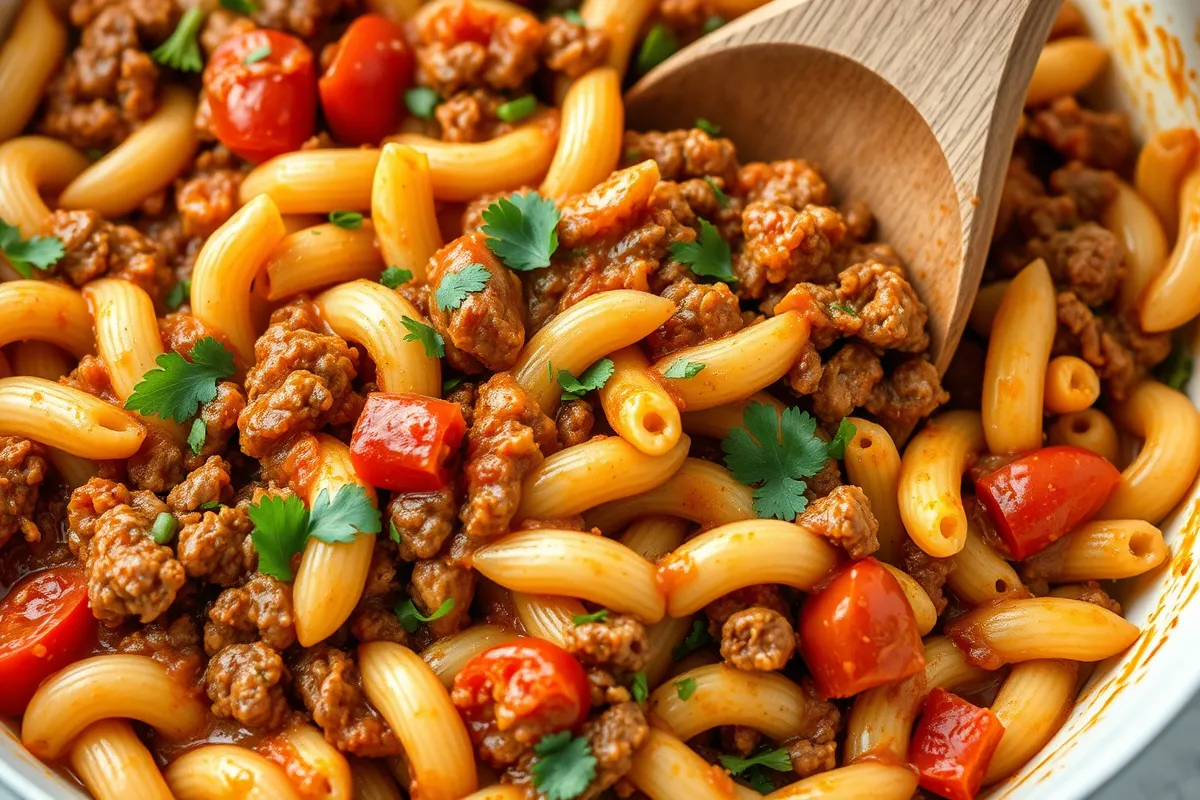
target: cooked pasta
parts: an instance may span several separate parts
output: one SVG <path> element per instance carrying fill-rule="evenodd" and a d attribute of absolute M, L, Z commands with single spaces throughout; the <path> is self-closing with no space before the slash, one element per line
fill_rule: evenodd
<path fill-rule="evenodd" d="M 1095 78 L 1108 60 L 1108 50 L 1088 37 L 1072 36 L 1051 41 L 1044 46 L 1034 71 L 1025 99 L 1026 106 L 1040 105 L 1058 98 L 1076 94 L 1088 86 Z"/>
<path fill-rule="evenodd" d="M 371 214 L 378 232 L 379 251 L 387 265 L 408 270 L 417 282 L 424 282 L 427 262 L 443 243 L 437 222 L 429 161 L 427 156 L 411 148 L 398 144 L 390 143 L 383 146 L 373 180 L 371 194 Z"/>
<path fill-rule="evenodd" d="M 616 68 L 599 66 L 573 83 L 563 101 L 561 131 L 558 146 L 540 188 L 541 194 L 551 197 L 567 197 L 585 192 L 606 180 L 616 167 L 621 157 L 624 126 L 624 114 L 621 93 L 621 77 Z"/>
<path fill-rule="evenodd" d="M 492 646 L 515 638 L 515 634 L 493 625 L 484 624 L 471 627 L 457 634 L 437 640 L 422 651 L 421 656 L 448 689 L 452 686 L 454 678 L 463 667 L 482 651 Z"/>
<path fill-rule="evenodd" d="M 614 372 L 600 392 L 600 401 L 606 418 L 614 431 L 630 444 L 646 455 L 659 456 L 669 452 L 679 441 L 682 430 L 679 410 L 673 399 L 649 372 L 649 362 L 638 347 L 628 347 L 609 354 L 614 366 Z"/>
<path fill-rule="evenodd" d="M 129 723 L 123 720 L 109 719 L 94 723 L 76 737 L 70 748 L 69 759 L 72 769 L 96 800 L 124 800 L 128 798 L 145 798 L 149 800 L 172 800 L 179 795 L 173 795 L 149 750 L 138 738 Z"/>
<path fill-rule="evenodd" d="M 534 637 L 553 642 L 560 646 L 565 646 L 567 639 L 567 633 L 574 625 L 574 617 L 586 615 L 588 611 L 581 601 L 576 598 L 527 593 L 514 591 L 510 595 L 514 613 L 525 632 Z"/>
<path fill-rule="evenodd" d="M 256 167 L 242 182 L 239 191 L 239 199 L 244 205 L 260 195 L 268 196 L 282 214 L 329 213 L 336 210 L 368 211 L 371 207 L 371 186 L 380 157 L 379 149 L 318 149 L 287 153 Z"/>
<path fill-rule="evenodd" d="M 1071 414 L 1065 414 L 1055 419 L 1048 428 L 1048 443 L 1052 445 L 1070 445 L 1083 448 L 1102 456 L 1111 463 L 1118 464 L 1119 444 L 1116 428 L 1106 414 L 1098 409 L 1090 408 Z"/>
<path fill-rule="evenodd" d="M 350 229 L 327 223 L 306 227 L 289 234 L 275 247 L 255 282 L 255 289 L 269 300 L 276 301 L 304 292 L 359 279 L 377 279 L 385 267 L 380 247 L 376 246 L 376 230 L 371 220 L 364 220 L 360 228 Z"/>
<path fill-rule="evenodd" d="M 5 120 L 0 123 L 0 143 L 17 135 L 26 127 L 40 102 L 42 91 L 59 66 L 67 44 L 67 29 L 58 19 L 49 0 L 29 0 L 22 7 L 0 51 L 0 85 L 7 88 Z"/>
<path fill-rule="evenodd" d="M 144 426 L 114 406 L 74 388 L 37 378 L 13 377 L 0 380 L 0 436 L 24 436 L 79 457 L 96 459 L 127 458 L 137 452 L 146 434 Z"/>
<path fill-rule="evenodd" d="M 1200 282 L 1196 277 L 1200 270 L 1200 168 L 1194 168 L 1182 181 L 1179 192 L 1179 219 L 1177 239 L 1169 257 L 1161 269 L 1150 281 L 1140 298 L 1142 328 L 1149 332 L 1167 331 L 1182 325 L 1200 314 L 1200 302 L 1197 298 Z"/>
<path fill-rule="evenodd" d="M 847 475 L 851 483 L 860 487 L 868 499 L 879 526 L 878 534 L 879 546 L 876 556 L 884 561 L 894 563 L 899 555 L 899 548 L 906 535 L 900 513 L 898 494 L 901 465 L 901 457 L 894 441 L 883 427 L 862 418 L 849 418 L 855 428 L 855 434 L 846 445 L 845 464 Z"/>
<path fill-rule="evenodd" d="M 177 800 L 224 800 L 229 797 L 240 796 L 250 800 L 299 800 L 302 796 L 289 780 L 283 769 L 252 750 L 234 745 L 213 744 L 201 747 L 184 754 L 170 764 L 164 773 L 172 795 Z"/>
<path fill-rule="evenodd" d="M 1167 244 L 1174 242 L 1178 234 L 1180 189 L 1184 179 L 1192 170 L 1200 153 L 1200 132 L 1192 128 L 1173 128 L 1159 131 L 1150 137 L 1139 152 L 1134 177 L 1134 186 L 1141 197 L 1145 198 L 1155 212 L 1167 238 Z"/>
<path fill-rule="evenodd" d="M 735 479 L 727 469 L 697 458 L 687 458 L 673 476 L 660 486 L 647 492 L 597 507 L 588 512 L 585 518 L 588 525 L 609 533 L 618 531 L 638 517 L 655 514 L 680 517 L 706 526 L 720 525 L 754 517 L 752 491 Z"/>
<path fill-rule="evenodd" d="M 52 138 L 37 136 L 22 136 L 0 144 L 0 218 L 18 227 L 24 237 L 41 233 L 52 211 L 42 198 L 41 192 L 58 192 L 86 169 L 89 163 L 87 158 L 69 145 Z"/>
<path fill-rule="evenodd" d="M 936 557 L 951 557 L 963 548 L 967 535 L 967 522 L 961 496 L 961 477 L 984 445 L 984 432 L 980 422 L 980 415 L 973 412 L 952 411 L 933 419 L 910 443 L 903 456 L 899 480 L 899 505 L 901 518 L 913 541 L 927 553 Z"/>
<path fill-rule="evenodd" d="M 0 281 L 0 346 L 20 341 L 37 340 L 60 346 L 77 358 L 95 352 L 96 343 L 86 302 L 79 292 L 56 283 L 30 280 Z"/>

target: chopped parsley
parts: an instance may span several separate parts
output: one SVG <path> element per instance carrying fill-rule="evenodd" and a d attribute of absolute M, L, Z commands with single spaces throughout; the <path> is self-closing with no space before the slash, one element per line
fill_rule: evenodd
<path fill-rule="evenodd" d="M 647 676 L 644 671 L 640 671 L 633 674 L 630 690 L 634 701 L 640 703 L 644 702 L 649 695 Z"/>
<path fill-rule="evenodd" d="M 1193 356 L 1183 336 L 1176 335 L 1174 339 L 1172 348 L 1167 358 L 1155 368 L 1154 372 L 1157 378 L 1172 389 L 1183 391 L 1190 381 L 1193 371 Z"/>
<path fill-rule="evenodd" d="M 187 443 L 194 454 L 198 455 L 201 451 L 205 443 L 207 434 L 207 427 L 205 422 L 199 415 L 193 422 L 187 438 Z"/>
<path fill-rule="evenodd" d="M 707 625 L 703 620 L 698 619 L 693 622 L 693 628 L 682 643 L 673 650 L 673 658 L 678 661 L 712 643 L 713 639 L 709 633 Z"/>
<path fill-rule="evenodd" d="M 149 54 L 156 62 L 183 72 L 201 72 L 204 67 L 198 40 L 198 34 L 204 19 L 204 12 L 198 7 L 193 7 L 184 13 L 177 26 L 168 39 Z"/>
<path fill-rule="evenodd" d="M 643 41 L 637 57 L 637 73 L 644 75 L 663 62 L 678 50 L 678 42 L 672 31 L 660 22 L 651 28 Z"/>
<path fill-rule="evenodd" d="M 360 212 L 345 210 L 334 210 L 329 213 L 328 218 L 329 222 L 338 227 L 349 230 L 357 230 L 362 226 L 363 220 L 363 216 Z"/>
<path fill-rule="evenodd" d="M 732 270 L 732 257 L 729 245 L 711 223 L 699 218 L 701 232 L 696 242 L 675 242 L 669 248 L 671 255 L 678 261 L 689 266 L 697 275 L 714 278 L 727 283 L 736 282 L 736 277 Z"/>
<path fill-rule="evenodd" d="M 704 180 L 706 181 L 714 193 L 720 208 L 725 209 L 729 207 L 729 201 L 727 196 L 722 189 L 711 176 L 705 176 Z"/>
<path fill-rule="evenodd" d="M 243 60 L 243 64 L 248 65 L 252 65 L 261 61 L 267 58 L 271 55 L 272 51 L 270 44 L 264 44 L 264 45 L 252 51 L 245 56 Z"/>
<path fill-rule="evenodd" d="M 404 336 L 404 341 L 418 341 L 423 345 L 426 356 L 430 358 L 442 358 L 445 354 L 444 339 L 430 326 L 405 316 L 400 320 L 409 333 Z"/>
<path fill-rule="evenodd" d="M 447 311 L 459 308 L 469 295 L 483 290 L 492 274 L 482 264 L 473 263 L 460 271 L 444 275 L 435 294 L 435 301 L 438 308 L 443 311 Z"/>
<path fill-rule="evenodd" d="M 682 357 L 675 360 L 663 373 L 663 377 L 674 379 L 692 379 L 704 369 L 706 365 L 701 363 L 687 361 L 687 359 Z"/>
<path fill-rule="evenodd" d="M 252 14 L 259 7 L 251 0 L 220 0 L 221 6 L 230 11 L 247 15 Z"/>
<path fill-rule="evenodd" d="M 169 310 L 174 311 L 178 309 L 183 303 L 190 300 L 191 283 L 191 279 L 184 279 L 177 282 L 168 293 L 164 300 L 165 305 Z"/>
<path fill-rule="evenodd" d="M 858 313 L 850 306 L 840 302 L 833 302 L 828 306 L 832 309 L 856 318 L 858 317 Z"/>
<path fill-rule="evenodd" d="M 699 129 L 711 137 L 715 137 L 719 135 L 721 130 L 720 126 L 713 123 L 703 117 L 698 117 L 695 122 L 695 127 Z"/>
<path fill-rule="evenodd" d="M 764 795 L 772 793 L 775 788 L 774 783 L 759 768 L 752 768 L 742 776 L 753 789 Z"/>
<path fill-rule="evenodd" d="M 443 379 L 442 389 L 443 395 L 447 394 L 462 384 L 466 381 L 466 376 L 460 375 L 449 375 Z"/>
<path fill-rule="evenodd" d="M 726 24 L 726 20 L 719 14 L 713 14 L 707 18 L 702 27 L 702 34 L 710 34 Z"/>
<path fill-rule="evenodd" d="M 411 271 L 393 266 L 389 266 L 382 271 L 379 282 L 387 287 L 394 290 L 404 283 L 411 281 L 413 276 Z"/>
<path fill-rule="evenodd" d="M 381 514 L 367 495 L 363 487 L 357 484 L 345 484 L 339 487 L 331 500 L 327 489 L 322 489 L 310 512 L 298 496 L 283 497 L 268 495 L 249 507 L 248 515 L 254 527 L 251 533 L 252 542 L 259 557 L 259 571 L 285 581 L 292 579 L 291 559 L 302 551 L 310 535 L 327 542 L 351 542 L 357 533 L 378 533 L 381 529 Z"/>
<path fill-rule="evenodd" d="M 694 694 L 697 687 L 695 679 L 688 677 L 675 682 L 676 692 L 679 699 L 683 701 L 689 700 Z"/>
<path fill-rule="evenodd" d="M 162 354 L 156 358 L 157 369 L 147 371 L 125 403 L 126 409 L 183 423 L 194 416 L 200 407 L 216 398 L 218 381 L 234 376 L 236 370 L 232 353 L 213 337 L 205 337 L 196 342 L 190 353 L 190 361 L 174 351 Z"/>
<path fill-rule="evenodd" d="M 218 501 L 211 501 L 200 504 L 200 508 L 206 510 L 216 510 L 221 508 L 222 504 Z"/>
<path fill-rule="evenodd" d="M 573 800 L 581 795 L 596 776 L 596 760 L 586 737 L 573 737 L 570 730 L 544 736 L 533 748 L 538 757 L 532 765 L 532 783 L 549 800 Z"/>
<path fill-rule="evenodd" d="M 441 97 L 434 90 L 427 87 L 415 87 L 405 91 L 404 96 L 405 104 L 410 113 L 422 119 L 432 120 L 437 107 L 442 101 Z"/>
<path fill-rule="evenodd" d="M 61 259 L 65 254 L 65 244 L 56 237 L 33 236 L 28 239 L 22 239 L 19 228 L 0 219 L 0 250 L 18 273 L 25 278 L 32 278 L 32 269 L 47 270 Z"/>
<path fill-rule="evenodd" d="M 844 458 L 845 448 L 853 438 L 857 431 L 855 426 L 846 418 L 843 418 L 827 447 L 829 458 L 840 459 Z"/>
<path fill-rule="evenodd" d="M 719 760 L 734 776 L 740 775 L 752 767 L 760 766 L 782 772 L 792 771 L 792 765 L 786 749 L 779 748 L 774 750 L 765 751 L 749 758 L 745 758 L 729 755 L 720 755 Z"/>
<path fill-rule="evenodd" d="M 587 623 L 607 621 L 609 610 L 603 608 L 589 614 L 579 615 L 573 615 L 572 620 L 575 626 Z"/>
<path fill-rule="evenodd" d="M 615 370 L 615 365 L 610 359 L 605 358 L 594 363 L 577 378 L 568 371 L 563 369 L 558 370 L 557 375 L 558 382 L 563 391 L 561 398 L 562 402 L 579 399 L 591 391 L 602 389 Z"/>
<path fill-rule="evenodd" d="M 398 544 L 401 542 L 400 535 L 393 521 L 389 521 L 389 538 L 394 542 Z"/>
<path fill-rule="evenodd" d="M 582 26 L 586 26 L 585 21 L 577 9 L 568 9 L 562 12 L 561 16 L 569 22 Z"/>
<path fill-rule="evenodd" d="M 157 516 L 153 524 L 150 534 L 151 537 L 157 544 L 164 545 L 170 541 L 174 537 L 177 527 L 177 520 L 170 512 L 161 512 Z"/>
<path fill-rule="evenodd" d="M 527 94 L 521 97 L 505 102 L 496 108 L 496 115 L 501 121 L 511 123 L 519 121 L 533 114 L 537 106 L 536 97 L 532 94 Z"/>
<path fill-rule="evenodd" d="M 776 518 L 792 522 L 807 506 L 805 478 L 815 476 L 833 456 L 832 450 L 844 450 L 845 443 L 853 434 L 853 426 L 846 424 L 838 427 L 838 444 L 825 442 L 816 435 L 816 419 L 794 407 L 785 409 L 781 417 L 772 406 L 752 402 L 743 413 L 743 427 L 735 427 L 722 442 L 726 465 L 737 480 L 754 487 L 754 508 L 760 518 Z"/>
<path fill-rule="evenodd" d="M 413 600 L 409 599 L 398 604 L 394 610 L 401 624 L 408 633 L 415 633 L 422 623 L 427 623 L 442 618 L 452 611 L 455 605 L 455 599 L 451 597 L 444 600 L 434 612 L 427 616 L 418 611 Z"/>
<path fill-rule="evenodd" d="M 507 198 L 500 198 L 481 213 L 486 224 L 481 229 L 489 249 L 511 269 L 518 271 L 528 271 L 549 266 L 551 257 L 558 247 L 556 228 L 561 216 L 552 199 L 543 199 L 536 191 L 521 195 L 516 193 Z"/>

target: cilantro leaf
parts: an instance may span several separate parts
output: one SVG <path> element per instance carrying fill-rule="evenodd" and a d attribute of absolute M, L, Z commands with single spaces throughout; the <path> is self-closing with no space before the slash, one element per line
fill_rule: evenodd
<path fill-rule="evenodd" d="M 706 365 L 702 363 L 691 362 L 682 357 L 675 360 L 663 373 L 663 377 L 674 379 L 691 379 L 704 370 Z"/>
<path fill-rule="evenodd" d="M 382 271 L 379 282 L 389 288 L 395 290 L 401 285 L 412 280 L 413 275 L 411 271 L 393 266 L 389 266 Z"/>
<path fill-rule="evenodd" d="M 860 315 L 850 306 L 840 302 L 834 302 L 830 303 L 829 307 L 840 312 L 856 318 Z"/>
<path fill-rule="evenodd" d="M 708 34 L 714 32 L 725 24 L 726 20 L 719 14 L 714 14 L 707 18 L 702 27 L 702 34 Z"/>
<path fill-rule="evenodd" d="M 170 512 L 161 512 L 157 516 L 153 524 L 150 534 L 151 538 L 158 544 L 163 545 L 170 541 L 174 537 L 177 527 L 177 520 Z"/>
<path fill-rule="evenodd" d="M 65 255 L 65 245 L 60 239 L 53 237 L 33 236 L 26 240 L 22 239 L 19 228 L 0 219 L 0 249 L 16 271 L 25 278 L 32 278 L 31 267 L 45 272 Z"/>
<path fill-rule="evenodd" d="M 544 736 L 533 748 L 539 757 L 532 766 L 532 783 L 549 800 L 573 800 L 582 794 L 596 776 L 596 760 L 586 737 L 572 737 L 570 730 Z"/>
<path fill-rule="evenodd" d="M 496 115 L 502 121 L 511 123 L 516 122 L 533 114 L 537 106 L 537 98 L 532 94 L 527 94 L 521 97 L 505 102 L 496 108 Z"/>
<path fill-rule="evenodd" d="M 437 107 L 442 101 L 441 97 L 434 90 L 427 87 L 415 87 L 405 91 L 404 98 L 405 104 L 410 113 L 417 117 L 428 120 L 432 120 Z"/>
<path fill-rule="evenodd" d="M 187 443 L 194 454 L 198 455 L 201 451 L 205 443 L 207 434 L 207 427 L 205 422 L 201 417 L 197 417 L 193 422 L 187 438 Z"/>
<path fill-rule="evenodd" d="M 661 23 L 657 23 L 650 29 L 642 43 L 637 56 L 637 72 L 643 75 L 647 73 L 671 56 L 678 50 L 678 42 L 671 30 Z"/>
<path fill-rule="evenodd" d="M 551 257 L 558 247 L 556 228 L 561 215 L 552 199 L 544 199 L 535 191 L 523 195 L 515 193 L 508 198 L 500 198 L 481 213 L 486 224 L 481 229 L 489 249 L 511 269 L 518 271 L 528 271 L 549 266 Z"/>
<path fill-rule="evenodd" d="M 630 689 L 634 701 L 638 703 L 644 702 L 647 698 L 649 693 L 647 677 L 644 671 L 634 673 Z"/>
<path fill-rule="evenodd" d="M 294 576 L 291 566 L 291 559 L 303 550 L 306 541 L 310 514 L 299 497 L 292 495 L 285 497 L 267 495 L 248 508 L 248 516 L 254 527 L 251 533 L 252 543 L 259 557 L 258 570 L 264 574 L 286 581 L 292 580 Z"/>
<path fill-rule="evenodd" d="M 180 71 L 189 72 L 201 72 L 204 67 L 197 36 L 204 19 L 204 12 L 198 7 L 193 7 L 184 13 L 172 34 L 157 48 L 150 53 L 151 57 L 157 62 Z"/>
<path fill-rule="evenodd" d="M 347 483 L 339 487 L 331 500 L 328 489 L 322 489 L 313 503 L 310 515 L 308 535 L 326 542 L 353 542 L 357 533 L 375 534 L 381 530 L 381 514 L 375 504 L 367 497 L 365 489 L 359 484 Z"/>
<path fill-rule="evenodd" d="M 257 10 L 257 5 L 251 0 L 220 0 L 221 6 L 230 11 L 247 15 L 251 14 Z"/>
<path fill-rule="evenodd" d="M 409 599 L 396 605 L 395 612 L 400 622 L 408 633 L 415 633 L 423 622 L 427 623 L 439 619 L 449 613 L 455 607 L 455 599 L 451 597 L 446 599 L 433 613 L 427 616 L 420 613 L 417 609 L 413 600 Z"/>
<path fill-rule="evenodd" d="M 843 418 L 830 442 L 827 444 L 827 451 L 830 458 L 839 459 L 844 457 L 845 448 L 853 438 L 857 431 L 856 427 L 847 418 Z"/>
<path fill-rule="evenodd" d="M 329 222 L 341 228 L 351 230 L 355 230 L 361 228 L 363 221 L 363 216 L 360 212 L 345 210 L 333 210 L 328 215 Z"/>
<path fill-rule="evenodd" d="M 1193 371 L 1193 356 L 1185 340 L 1185 337 L 1175 335 L 1172 348 L 1167 358 L 1154 369 L 1155 376 L 1166 385 L 1182 392 L 1190 381 Z"/>
<path fill-rule="evenodd" d="M 271 45 L 268 43 L 248 53 L 243 59 L 243 64 L 248 66 L 259 62 L 269 57 L 272 53 Z"/>
<path fill-rule="evenodd" d="M 698 618 L 693 623 L 692 631 L 687 636 L 682 643 L 673 650 L 673 658 L 678 661 L 713 642 L 706 623 Z"/>
<path fill-rule="evenodd" d="M 466 381 L 466 376 L 460 375 L 449 375 L 443 379 L 443 386 L 442 384 L 443 395 L 446 395 Z"/>
<path fill-rule="evenodd" d="M 232 353 L 213 337 L 206 337 L 199 340 L 192 349 L 190 361 L 175 352 L 164 353 L 156 358 L 157 369 L 148 371 L 124 404 L 126 409 L 175 420 L 182 423 L 194 416 L 201 405 L 216 398 L 218 381 L 234 376 L 236 370 Z"/>
<path fill-rule="evenodd" d="M 695 120 L 695 127 L 699 129 L 711 137 L 715 137 L 719 135 L 721 130 L 720 126 L 713 123 L 703 117 L 700 117 Z"/>
<path fill-rule="evenodd" d="M 795 408 L 786 408 L 780 418 L 773 407 L 759 403 L 750 403 L 743 415 L 744 427 L 735 427 L 722 442 L 726 465 L 737 480 L 747 485 L 757 485 L 754 491 L 754 508 L 760 518 L 775 518 L 791 521 L 807 507 L 807 499 L 804 495 L 807 485 L 803 479 L 817 474 L 824 466 L 829 457 L 828 444 L 815 436 L 816 422 L 808 413 Z"/>
<path fill-rule="evenodd" d="M 445 311 L 459 308 L 468 295 L 483 290 L 492 274 L 482 264 L 473 263 L 460 271 L 444 275 L 435 294 L 435 301 L 439 309 Z"/>
<path fill-rule="evenodd" d="M 587 623 L 596 622 L 601 622 L 606 621 L 609 613 L 608 609 L 603 608 L 589 614 L 579 615 L 573 615 L 572 620 L 575 626 Z"/>
<path fill-rule="evenodd" d="M 561 16 L 568 21 L 577 25 L 585 26 L 586 24 L 583 18 L 577 10 L 573 9 L 568 9 L 562 12 Z"/>
<path fill-rule="evenodd" d="M 191 279 L 183 279 L 175 284 L 164 299 L 164 303 L 169 310 L 174 311 L 178 309 L 183 303 L 190 300 L 191 283 Z"/>
<path fill-rule="evenodd" d="M 761 770 L 752 768 L 744 776 L 745 780 L 750 784 L 750 786 L 761 794 L 769 794 L 774 791 L 775 787 L 774 783 Z"/>
<path fill-rule="evenodd" d="M 761 766 L 778 771 L 784 772 L 792 770 L 792 765 L 786 749 L 780 748 L 773 750 L 765 751 L 749 758 L 744 758 L 723 754 L 718 757 L 720 761 L 734 776 L 739 775 L 754 766 Z"/>
<path fill-rule="evenodd" d="M 605 358 L 593 364 L 577 378 L 567 370 L 561 368 L 558 372 L 558 382 L 563 391 L 561 398 L 563 402 L 581 398 L 589 392 L 603 388 L 616 369 L 611 359 Z"/>
<path fill-rule="evenodd" d="M 694 694 L 697 687 L 695 679 L 690 677 L 679 680 L 674 683 L 678 698 L 683 701 L 689 700 Z"/>
<path fill-rule="evenodd" d="M 719 206 L 723 209 L 728 208 L 729 202 L 727 195 L 724 192 L 711 176 L 705 176 L 704 180 L 706 181 L 714 193 L 716 197 Z"/>
<path fill-rule="evenodd" d="M 445 354 L 444 339 L 430 326 L 406 316 L 400 320 L 409 333 L 404 336 L 404 341 L 418 341 L 423 345 L 427 358 L 442 358 Z"/>
<path fill-rule="evenodd" d="M 211 501 L 200 504 L 200 508 L 206 510 L 215 510 L 221 508 L 222 504 L 218 501 Z"/>
<path fill-rule="evenodd" d="M 389 521 L 389 538 L 395 543 L 399 544 L 401 540 L 399 533 L 393 521 Z"/>
<path fill-rule="evenodd" d="M 672 256 L 678 261 L 689 266 L 698 275 L 715 278 L 726 283 L 735 282 L 736 278 L 732 270 L 732 260 L 730 246 L 720 235 L 719 231 L 710 222 L 699 218 L 701 232 L 696 242 L 674 242 L 669 249 Z"/>

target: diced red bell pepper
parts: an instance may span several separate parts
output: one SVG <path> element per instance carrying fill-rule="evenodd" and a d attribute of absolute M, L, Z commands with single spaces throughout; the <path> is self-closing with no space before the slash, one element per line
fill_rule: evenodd
<path fill-rule="evenodd" d="M 825 586 L 807 598 L 800 613 L 800 651 L 821 693 L 826 697 L 845 698 L 870 688 L 903 679 L 925 668 L 924 649 L 911 606 L 897 580 L 875 559 L 867 558 L 843 566 Z"/>
<path fill-rule="evenodd" d="M 1004 734 L 1003 723 L 988 709 L 978 707 L 949 692 L 936 687 L 929 695 L 910 745 L 909 760 L 918 771 L 920 786 L 949 800 L 973 800 L 981 785 L 991 760 Z"/>
<path fill-rule="evenodd" d="M 976 482 L 976 492 L 1014 559 L 1023 560 L 1035 554 L 1096 514 L 1120 481 L 1120 472 L 1104 458 L 1088 450 L 1072 446 L 1054 446 L 1041 449 L 981 477 Z"/>
<path fill-rule="evenodd" d="M 459 404 L 417 394 L 370 393 L 351 438 L 351 458 L 358 475 L 373 486 L 401 492 L 434 491 L 445 487 L 451 480 L 445 464 L 458 450 L 467 428 Z"/>
<path fill-rule="evenodd" d="M 379 14 L 366 14 L 356 18 L 336 44 L 334 55 L 319 82 L 319 93 L 326 120 L 338 141 L 345 145 L 378 145 L 382 138 L 395 132 L 407 113 L 404 103 L 404 91 L 412 86 L 415 63 L 414 56 L 401 28 Z"/>

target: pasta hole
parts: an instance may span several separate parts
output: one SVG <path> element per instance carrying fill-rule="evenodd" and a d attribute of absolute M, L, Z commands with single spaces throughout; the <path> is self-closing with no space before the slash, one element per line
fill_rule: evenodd
<path fill-rule="evenodd" d="M 873 440 L 869 436 L 864 436 L 858 439 L 858 445 L 860 449 L 865 450 L 871 448 L 873 444 Z"/>
<path fill-rule="evenodd" d="M 1071 429 L 1073 433 L 1080 435 L 1088 433 L 1091 428 L 1091 422 L 1085 417 L 1078 417 L 1071 421 Z"/>
<path fill-rule="evenodd" d="M 947 516 L 942 518 L 938 527 L 940 533 L 944 538 L 949 539 L 953 538 L 955 536 L 957 529 L 956 521 L 951 517 Z"/>
<path fill-rule="evenodd" d="M 1010 588 L 1006 581 L 1002 579 L 997 579 L 994 584 L 994 589 L 997 593 L 1002 594 L 1009 592 Z"/>
<path fill-rule="evenodd" d="M 1153 551 L 1153 536 L 1144 532 L 1138 532 L 1131 536 L 1128 543 L 1129 551 L 1135 558 L 1142 559 L 1151 555 Z"/>
<path fill-rule="evenodd" d="M 1076 372 L 1072 372 L 1069 381 L 1069 389 L 1074 392 L 1079 392 L 1084 390 L 1087 388 L 1085 382 L 1080 374 Z"/>
<path fill-rule="evenodd" d="M 643 425 L 647 431 L 653 434 L 659 434 L 665 429 L 665 422 L 660 414 L 654 413 L 648 413 L 643 420 Z"/>

